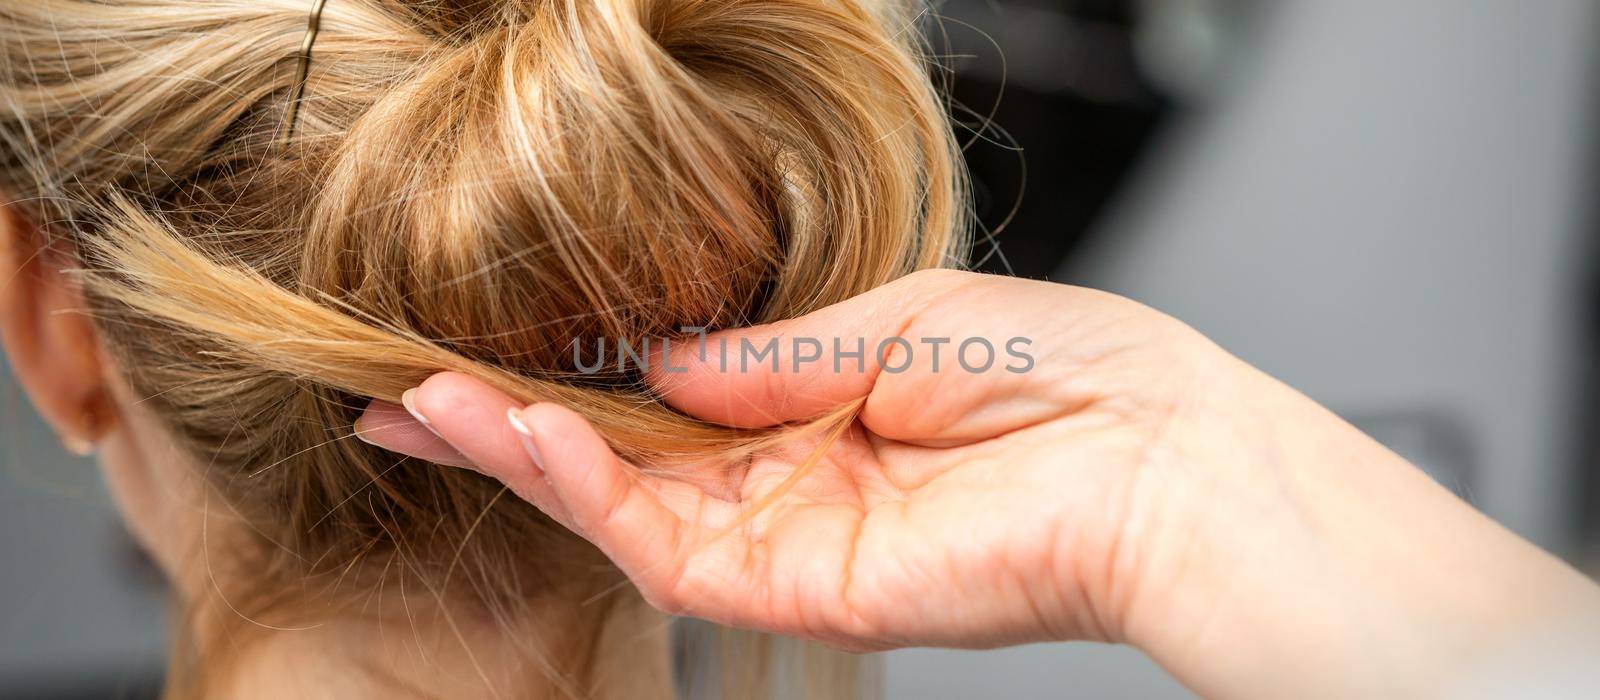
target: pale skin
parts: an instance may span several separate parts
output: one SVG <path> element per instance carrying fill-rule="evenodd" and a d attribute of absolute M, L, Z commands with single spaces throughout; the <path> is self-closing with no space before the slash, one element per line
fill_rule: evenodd
<path fill-rule="evenodd" d="M 1449 693 L 1442 684 L 1542 637 L 1600 622 L 1600 587 L 1472 508 L 1393 453 L 1305 397 L 1249 366 L 1172 318 L 1113 295 L 1048 283 L 936 270 L 918 274 L 800 319 L 727 333 L 734 339 L 796 338 L 989 338 L 998 349 L 1014 336 L 1028 336 L 1031 371 L 975 373 L 956 367 L 948 344 L 938 373 L 924 351 L 901 373 L 834 371 L 829 357 L 794 372 L 786 342 L 779 371 L 720 372 L 714 355 L 680 343 L 671 362 L 655 362 L 648 379 L 673 407 L 708 421 L 744 427 L 799 421 L 860 399 L 864 408 L 818 465 L 746 524 L 738 518 L 788 477 L 822 439 L 814 436 L 730 470 L 724 464 L 678 467 L 670 474 L 622 462 L 578 414 L 549 402 L 526 407 L 463 375 L 438 374 L 409 394 L 406 408 L 376 401 L 356 427 L 363 439 L 432 461 L 480 470 L 597 545 L 661 610 L 868 651 L 915 645 L 983 648 L 1051 640 L 1087 639 L 1131 643 L 1201 695 L 1226 698 L 1415 696 Z"/>

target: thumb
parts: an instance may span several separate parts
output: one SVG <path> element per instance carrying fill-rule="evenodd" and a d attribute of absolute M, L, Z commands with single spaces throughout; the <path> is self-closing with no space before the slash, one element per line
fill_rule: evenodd
<path fill-rule="evenodd" d="M 870 393 L 884 365 L 894 367 L 896 354 L 904 351 L 894 342 L 936 299 L 982 275 L 948 270 L 922 271 L 801 317 L 671 342 L 654 357 L 646 377 L 669 405 L 703 420 L 736 427 L 761 427 L 813 417 Z"/>

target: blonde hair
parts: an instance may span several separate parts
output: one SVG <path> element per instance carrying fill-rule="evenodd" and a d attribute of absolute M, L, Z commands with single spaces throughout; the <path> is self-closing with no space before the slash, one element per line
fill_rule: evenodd
<path fill-rule="evenodd" d="M 797 316 L 921 269 L 955 264 L 964 248 L 966 188 L 942 103 L 925 70 L 911 8 L 859 0 L 330 0 L 323 15 L 292 142 L 279 143 L 311 0 L 31 0 L 0 5 L 0 184 L 55 243 L 83 261 L 91 311 L 132 386 L 206 469 L 207 481 L 247 523 L 252 546 L 240 548 L 233 565 L 252 570 L 256 596 L 229 590 L 229 603 L 256 620 L 306 607 L 279 594 L 359 570 L 381 579 L 381 565 L 403 552 L 404 575 L 441 588 L 450 579 L 509 620 L 537 595 L 592 596 L 618 579 L 595 551 L 489 480 L 462 470 L 433 468 L 346 438 L 367 396 L 391 400 L 440 369 L 472 373 L 524 401 L 553 400 L 578 410 L 629 460 L 656 465 L 757 450 L 771 434 L 707 425 L 666 408 L 633 373 L 581 374 L 568 354 L 573 340 L 673 337 L 685 326 L 721 328 Z M 581 649 L 552 664 L 572 695 L 594 690 Z M 208 640 L 198 640 L 175 668 L 201 692 Z"/>

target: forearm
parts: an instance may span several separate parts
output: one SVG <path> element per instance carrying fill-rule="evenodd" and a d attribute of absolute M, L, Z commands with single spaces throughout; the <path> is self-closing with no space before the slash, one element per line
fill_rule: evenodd
<path fill-rule="evenodd" d="M 1212 697 L 1276 697 L 1425 696 L 1443 694 L 1447 682 L 1529 638 L 1544 634 L 1576 616 L 1598 616 L 1600 588 L 1557 559 L 1521 539 L 1455 497 L 1410 464 L 1310 400 L 1254 370 L 1240 368 L 1234 388 L 1221 390 L 1207 398 L 1248 417 L 1229 434 L 1187 435 L 1190 472 L 1173 478 L 1190 480 L 1170 499 L 1195 513 L 1196 530 L 1183 545 L 1151 553 L 1145 577 L 1172 599 L 1165 605 L 1147 605 L 1145 618 L 1129 620 L 1130 637 L 1197 691 Z M 1252 445 L 1255 453 L 1241 456 L 1238 444 Z"/>

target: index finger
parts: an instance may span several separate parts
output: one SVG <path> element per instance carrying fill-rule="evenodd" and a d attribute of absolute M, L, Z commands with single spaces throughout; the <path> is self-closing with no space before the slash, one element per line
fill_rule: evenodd
<path fill-rule="evenodd" d="M 764 427 L 813 417 L 868 395 L 880 376 L 885 340 L 898 337 L 933 301 L 966 278 L 968 273 L 940 270 L 915 274 L 806 315 L 763 325 L 717 332 L 701 338 L 692 337 L 668 345 L 666 357 L 656 353 L 647 374 L 649 382 L 669 405 L 704 420 L 734 427 Z"/>

